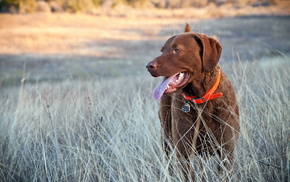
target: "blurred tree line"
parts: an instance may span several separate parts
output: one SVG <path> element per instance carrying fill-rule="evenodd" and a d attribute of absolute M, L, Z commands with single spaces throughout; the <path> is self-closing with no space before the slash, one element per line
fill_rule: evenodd
<path fill-rule="evenodd" d="M 20 13 L 24 13 L 38 11 L 49 11 L 56 12 L 60 11 L 73 12 L 88 12 L 96 8 L 104 6 L 111 8 L 120 4 L 135 7 L 137 8 L 146 6 L 150 7 L 163 8 L 174 8 L 197 7 L 203 7 L 209 4 L 214 4 L 218 6 L 225 4 L 231 4 L 238 7 L 239 6 L 251 5 L 254 6 L 265 6 L 275 4 L 280 0 L 0 0 L 0 12 Z"/>

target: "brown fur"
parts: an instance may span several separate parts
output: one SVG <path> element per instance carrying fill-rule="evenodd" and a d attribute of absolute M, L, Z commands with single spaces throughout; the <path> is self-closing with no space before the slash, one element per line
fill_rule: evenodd
<path fill-rule="evenodd" d="M 191 31 L 190 26 L 187 22 L 185 28 L 185 32 L 190 32 Z"/>
<path fill-rule="evenodd" d="M 219 68 L 218 62 L 221 54 L 222 48 L 219 42 L 203 34 L 189 32 L 174 36 L 168 39 L 162 49 L 162 55 L 156 58 L 147 64 L 147 67 L 152 76 L 163 76 L 167 77 L 175 74 L 183 70 L 188 70 L 190 73 L 190 79 L 185 86 L 178 88 L 176 92 L 169 94 L 164 94 L 161 98 L 159 115 L 164 135 L 164 144 L 166 152 L 170 153 L 170 148 L 177 149 L 178 153 L 177 156 L 182 161 L 187 161 L 183 167 L 184 171 L 188 176 L 190 170 L 188 166 L 189 159 L 192 154 L 205 156 L 217 154 L 225 164 L 219 164 L 225 166 L 229 171 L 234 158 L 234 150 L 239 134 L 239 112 L 233 86 L 225 74 L 222 71 L 221 80 L 216 92 L 222 92 L 223 96 L 209 101 L 205 103 L 199 104 L 190 103 L 192 109 L 187 113 L 183 112 L 181 109 L 184 104 L 189 102 L 182 97 L 181 92 L 189 96 L 194 96 L 201 97 L 212 87 L 216 80 Z M 198 135 L 195 146 L 193 146 L 193 139 L 195 132 L 195 126 L 198 119 L 201 122 L 199 130 L 197 132 Z M 177 48 L 179 49 L 178 53 L 173 51 Z M 198 117 L 199 110 L 201 113 L 201 117 Z M 188 26 L 186 29 L 189 30 Z"/>

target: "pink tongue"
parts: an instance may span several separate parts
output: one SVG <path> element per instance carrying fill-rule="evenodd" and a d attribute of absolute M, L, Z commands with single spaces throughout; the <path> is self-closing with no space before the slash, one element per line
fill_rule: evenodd
<path fill-rule="evenodd" d="M 176 75 L 172 75 L 174 76 L 164 78 L 164 80 L 156 86 L 156 87 L 153 92 L 153 96 L 155 100 L 159 100 L 165 91 L 170 82 L 171 82 Z"/>

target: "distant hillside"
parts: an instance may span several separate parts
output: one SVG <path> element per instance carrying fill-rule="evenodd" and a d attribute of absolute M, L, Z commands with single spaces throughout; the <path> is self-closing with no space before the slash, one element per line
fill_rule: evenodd
<path fill-rule="evenodd" d="M 213 6 L 213 5 L 218 7 L 227 5 L 228 7 L 241 8 L 247 6 L 258 7 L 262 7 L 282 4 L 284 6 L 289 6 L 290 0 L 4 0 L 0 2 L 0 12 L 5 13 L 29 13 L 37 11 L 48 12 L 88 12 L 92 13 L 97 9 L 108 9 L 112 10 L 120 6 L 128 6 L 134 8 L 158 8 L 165 9 L 188 8 L 192 7 L 199 8 L 209 6 Z"/>

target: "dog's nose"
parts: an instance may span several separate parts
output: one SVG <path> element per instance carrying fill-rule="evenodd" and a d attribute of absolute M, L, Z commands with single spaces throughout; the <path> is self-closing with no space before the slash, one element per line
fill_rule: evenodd
<path fill-rule="evenodd" d="M 157 63 L 154 61 L 149 62 L 146 66 L 146 67 L 148 70 L 149 71 L 154 71 L 157 67 Z"/>

